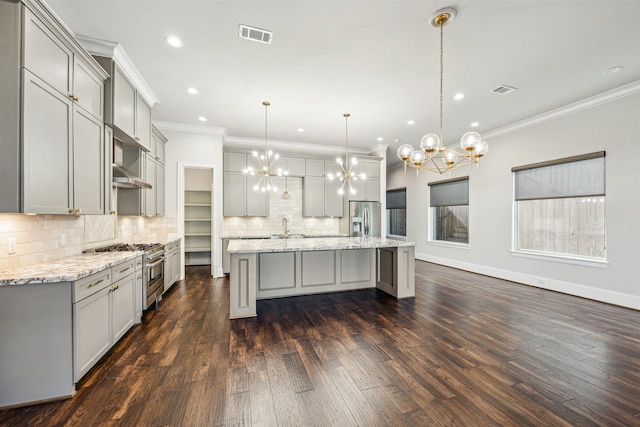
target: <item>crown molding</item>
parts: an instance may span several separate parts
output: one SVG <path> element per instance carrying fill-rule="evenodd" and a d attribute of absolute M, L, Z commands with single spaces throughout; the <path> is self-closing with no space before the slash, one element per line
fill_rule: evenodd
<path fill-rule="evenodd" d="M 127 54 L 120 43 L 78 35 L 77 38 L 84 48 L 93 55 L 111 58 L 114 60 L 123 73 L 131 82 L 136 88 L 146 102 L 152 107 L 160 102 L 151 88 L 144 79 Z"/>
<path fill-rule="evenodd" d="M 170 131 L 192 133 L 204 134 L 222 136 L 226 135 L 226 129 L 217 127 L 198 125 L 181 123 L 175 122 L 157 121 L 153 121 L 153 125 L 160 130 L 165 131 Z"/>
<path fill-rule="evenodd" d="M 529 118 L 482 134 L 487 139 L 539 124 L 584 110 L 599 105 L 606 103 L 640 92 L 640 81 L 636 81 L 631 83 L 576 102 L 567 105 Z"/>
<path fill-rule="evenodd" d="M 281 154 L 285 153 L 300 154 L 309 154 L 321 156 L 331 156 L 342 155 L 344 152 L 344 146 L 330 146 L 306 143 L 269 140 L 268 143 L 269 148 L 276 150 Z M 248 149 L 260 149 L 264 147 L 264 139 L 245 138 L 241 137 L 228 136 L 225 140 L 224 146 L 229 148 Z M 354 154 L 363 155 L 368 155 L 371 151 L 368 149 L 349 148 L 349 152 Z"/>

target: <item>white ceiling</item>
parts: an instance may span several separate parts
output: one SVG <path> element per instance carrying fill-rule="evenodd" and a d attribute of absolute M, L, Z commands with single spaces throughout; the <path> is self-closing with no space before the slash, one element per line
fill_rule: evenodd
<path fill-rule="evenodd" d="M 455 143 L 474 121 L 480 122 L 477 132 L 487 132 L 640 79 L 640 0 L 589 0 L 427 1 L 393 0 L 351 1 L 139 0 L 47 0 L 49 5 L 76 34 L 120 43 L 160 101 L 153 109 L 153 120 L 199 125 L 198 116 L 208 117 L 206 125 L 227 129 L 228 136 L 264 139 L 264 100 L 269 100 L 269 140 L 290 142 L 294 152 L 296 143 L 344 146 L 345 128 L 343 113 L 349 112 L 349 146 L 370 149 L 381 142 L 389 145 L 388 160 L 395 159 L 397 147 L 403 142 L 417 145 L 423 134 L 438 132 L 439 31 L 427 23 L 437 9 L 449 6 L 457 8 L 457 18 L 444 28 L 444 142 Z M 273 44 L 265 45 L 238 38 L 239 23 L 274 31 Z M 171 34 L 181 37 L 185 46 L 177 50 L 165 43 L 165 37 Z M 520 89 L 505 96 L 490 91 L 503 84 Z M 603 71 L 617 65 L 625 68 L 618 73 L 603 76 Z M 466 94 L 461 102 L 451 99 L 457 91 Z M 201 92 L 194 96 L 185 91 L 191 85 Z"/>

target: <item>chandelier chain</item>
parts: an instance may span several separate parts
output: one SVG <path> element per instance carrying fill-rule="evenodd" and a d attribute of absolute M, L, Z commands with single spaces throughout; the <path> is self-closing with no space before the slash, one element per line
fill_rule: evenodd
<path fill-rule="evenodd" d="M 440 140 L 440 147 L 442 147 L 444 143 L 443 142 L 443 28 L 445 20 L 440 20 L 439 24 L 440 28 L 440 109 L 439 124 L 440 136 L 439 134 Z"/>

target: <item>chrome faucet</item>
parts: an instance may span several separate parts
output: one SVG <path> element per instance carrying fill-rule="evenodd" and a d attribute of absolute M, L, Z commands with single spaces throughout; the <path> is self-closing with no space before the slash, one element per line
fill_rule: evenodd
<path fill-rule="evenodd" d="M 289 234 L 288 225 L 288 221 L 286 217 L 285 216 L 282 220 L 283 231 L 285 236 L 286 236 Z"/>

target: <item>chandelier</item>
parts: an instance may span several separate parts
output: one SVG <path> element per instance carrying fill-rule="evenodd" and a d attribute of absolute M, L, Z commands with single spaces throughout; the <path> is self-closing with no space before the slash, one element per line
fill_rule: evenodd
<path fill-rule="evenodd" d="M 273 170 L 273 163 L 278 160 L 280 156 L 272 151 L 268 149 L 268 139 L 267 135 L 268 123 L 268 108 L 271 104 L 265 100 L 262 104 L 265 108 L 265 136 L 264 153 L 260 154 L 256 151 L 253 151 L 253 156 L 258 162 L 259 166 L 256 168 L 249 166 L 245 169 L 243 169 L 243 173 L 250 175 L 260 175 L 260 179 L 257 184 L 253 187 L 255 191 L 269 192 L 268 191 L 278 192 L 278 187 L 271 181 L 271 176 L 287 176 L 289 172 L 281 168 Z"/>
<path fill-rule="evenodd" d="M 441 174 L 456 168 L 475 164 L 479 164 L 479 160 L 488 152 L 488 145 L 477 132 L 466 132 L 460 140 L 461 152 L 443 146 L 443 27 L 454 19 L 456 15 L 456 10 L 452 8 L 446 8 L 436 11 L 429 21 L 431 26 L 440 28 L 440 98 L 439 135 L 433 134 L 427 134 L 421 139 L 419 150 L 408 144 L 401 145 L 397 152 L 398 157 L 403 161 L 405 174 L 408 165 L 415 169 L 418 177 L 420 171 L 429 171 Z"/>
<path fill-rule="evenodd" d="M 345 153 L 345 158 L 344 162 L 339 156 L 336 160 L 339 165 L 340 165 L 342 172 L 337 172 L 335 175 L 330 173 L 326 175 L 330 180 L 337 179 L 343 182 L 338 190 L 338 194 L 343 195 L 345 188 L 348 184 L 349 193 L 355 196 L 356 191 L 351 182 L 360 179 L 365 180 L 367 175 L 363 172 L 359 174 L 356 173 L 352 170 L 357 166 L 358 162 L 356 156 L 349 159 L 348 142 L 348 118 L 350 117 L 350 113 L 344 113 L 345 121 L 345 144 L 346 148 Z"/>

